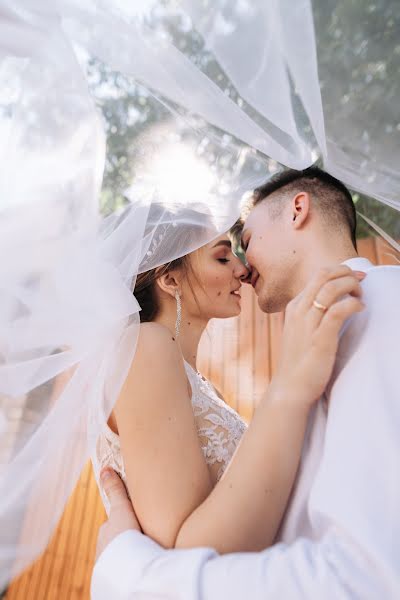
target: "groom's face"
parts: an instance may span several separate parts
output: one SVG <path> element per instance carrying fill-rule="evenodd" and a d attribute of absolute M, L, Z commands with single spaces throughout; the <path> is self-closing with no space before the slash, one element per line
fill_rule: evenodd
<path fill-rule="evenodd" d="M 264 312 L 272 313 L 284 310 L 288 302 L 292 299 L 296 268 L 295 263 L 295 253 L 293 249 L 292 229 L 290 225 L 290 214 L 285 214 L 285 210 L 279 217 L 271 217 L 267 201 L 262 201 L 251 210 L 244 226 L 242 236 L 242 245 L 246 252 L 247 261 L 252 270 L 252 276 L 251 283 L 257 296 L 260 307 Z"/>

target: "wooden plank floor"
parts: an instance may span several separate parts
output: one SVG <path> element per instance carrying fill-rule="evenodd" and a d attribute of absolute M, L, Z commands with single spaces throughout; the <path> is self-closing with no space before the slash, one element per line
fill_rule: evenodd
<path fill-rule="evenodd" d="M 242 314 L 239 318 L 211 322 L 210 327 L 203 337 L 199 355 L 199 370 L 213 381 L 228 402 L 249 420 L 274 371 L 279 351 L 280 335 L 283 319 L 282 315 L 265 315 L 259 309 L 254 295 L 248 285 L 243 288 Z M 42 557 L 10 585 L 5 600 L 89 600 L 90 578 L 94 559 L 97 531 L 105 516 L 89 462 L 84 469 L 76 488 L 67 506 L 53 539 Z M 359 252 L 377 264 L 397 264 L 392 253 L 384 241 L 371 239 L 359 241 Z"/>

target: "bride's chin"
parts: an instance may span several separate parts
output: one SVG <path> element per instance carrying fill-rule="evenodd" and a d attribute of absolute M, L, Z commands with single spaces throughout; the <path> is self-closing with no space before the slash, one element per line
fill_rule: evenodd
<path fill-rule="evenodd" d="M 241 307 L 238 306 L 236 309 L 228 310 L 226 310 L 217 314 L 215 314 L 208 318 L 215 319 L 227 319 L 235 317 L 240 315 L 241 313 Z"/>
<path fill-rule="evenodd" d="M 238 308 L 231 310 L 233 311 L 227 311 L 225 318 L 231 318 L 237 316 L 241 314 L 241 307 L 239 306 L 236 307 Z"/>
<path fill-rule="evenodd" d="M 241 314 L 241 304 L 237 297 L 234 298 L 235 301 L 229 302 L 220 306 L 214 306 L 213 316 L 209 317 L 210 318 L 222 319 L 226 319 L 238 316 Z"/>

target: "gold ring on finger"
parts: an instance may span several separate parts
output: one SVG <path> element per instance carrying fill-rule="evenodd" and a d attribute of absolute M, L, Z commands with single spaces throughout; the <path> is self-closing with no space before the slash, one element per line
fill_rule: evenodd
<path fill-rule="evenodd" d="M 317 309 L 323 312 L 326 312 L 328 309 L 328 307 L 322 304 L 316 300 L 313 301 L 313 306 Z"/>

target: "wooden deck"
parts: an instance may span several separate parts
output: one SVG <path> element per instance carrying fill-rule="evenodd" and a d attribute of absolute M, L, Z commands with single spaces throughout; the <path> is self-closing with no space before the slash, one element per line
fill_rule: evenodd
<path fill-rule="evenodd" d="M 253 412 L 274 371 L 279 351 L 280 335 L 283 319 L 282 315 L 265 315 L 259 309 L 251 289 L 246 285 L 243 289 L 242 314 L 239 318 L 212 322 L 202 340 L 199 361 L 199 368 L 205 376 L 211 379 L 224 396 L 228 403 L 237 409 L 246 419 L 250 419 Z M 70 499 L 53 539 L 42 557 L 10 585 L 5 600 L 89 600 L 90 580 L 93 563 L 98 527 L 106 518 L 89 463 L 84 469 L 74 492 Z M 397 264 L 392 253 L 385 243 L 380 240 L 361 240 L 359 246 L 360 254 L 379 264 Z"/>

